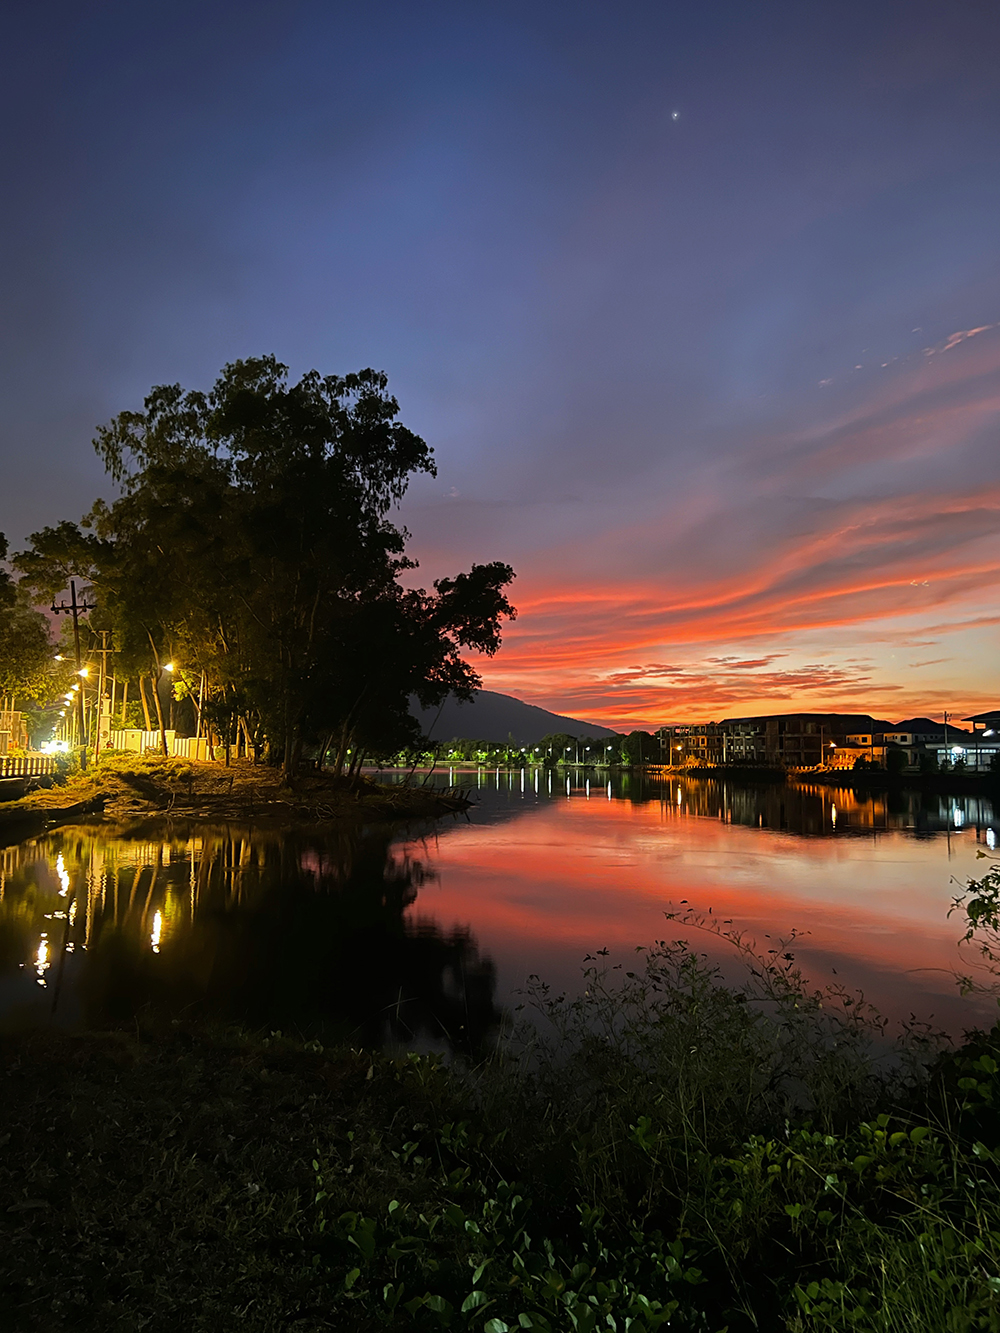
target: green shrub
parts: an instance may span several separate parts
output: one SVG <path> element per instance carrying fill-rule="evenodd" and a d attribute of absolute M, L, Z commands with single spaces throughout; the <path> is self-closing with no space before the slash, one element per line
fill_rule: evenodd
<path fill-rule="evenodd" d="M 881 1021 L 856 993 L 809 991 L 785 945 L 762 957 L 734 933 L 748 970 L 747 983 L 734 988 L 682 941 L 639 951 L 634 969 L 588 959 L 582 995 L 570 1000 L 534 979 L 525 998 L 539 1020 L 486 1065 L 465 1071 L 414 1057 L 395 1067 L 408 1111 L 420 1105 L 420 1118 L 396 1119 L 391 1143 L 346 1143 L 316 1164 L 318 1229 L 326 1239 L 316 1263 L 333 1266 L 344 1326 L 503 1329 L 774 1329 L 892 1333 L 909 1329 L 996 1333 L 1000 1266 L 1000 1131 L 983 1113 L 1000 1106 L 996 1030 L 981 1049 L 940 1058 L 934 1039 L 918 1031 L 886 1060 Z M 385 1192 L 360 1208 L 345 1185 L 390 1158 Z"/>

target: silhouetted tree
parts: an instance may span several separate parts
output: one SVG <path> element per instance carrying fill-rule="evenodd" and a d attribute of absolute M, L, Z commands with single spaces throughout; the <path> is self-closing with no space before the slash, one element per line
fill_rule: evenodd
<path fill-rule="evenodd" d="M 309 372 L 293 386 L 276 358 L 264 357 L 228 364 L 208 395 L 167 385 L 152 389 L 141 412 L 123 412 L 98 431 L 94 446 L 123 493 L 111 506 L 99 501 L 80 526 L 66 522 L 32 536 L 32 549 L 16 558 L 26 583 L 45 595 L 64 587 L 71 572 L 91 582 L 125 661 L 144 662 L 157 679 L 166 657 L 180 658 L 189 670 L 207 675 L 211 705 L 219 718 L 241 717 L 253 735 L 265 735 L 291 774 L 304 741 L 336 738 L 340 763 L 350 744 L 379 745 L 416 736 L 404 699 L 413 692 L 427 705 L 452 692 L 468 698 L 480 679 L 460 655 L 463 647 L 491 654 L 500 644 L 500 618 L 515 614 L 502 589 L 514 577 L 509 565 L 483 565 L 435 584 L 433 593 L 400 587 L 398 575 L 416 566 L 405 554 L 406 531 L 386 519 L 416 472 L 435 473 L 430 447 L 397 420 L 399 410 L 382 374 L 369 369 L 343 378 Z"/>
<path fill-rule="evenodd" d="M 646 731 L 637 730 L 628 734 L 621 743 L 622 762 L 631 765 L 638 765 L 646 763 L 656 763 L 660 761 L 660 746 L 658 740 Z"/>
<path fill-rule="evenodd" d="M 21 589 L 4 569 L 0 568 L 0 696 L 12 696 L 16 698 L 46 701 L 58 687 L 52 667 L 52 650 L 48 623 L 45 617 L 31 606 L 26 589 Z M 0 533 L 0 562 L 6 558 L 8 545 L 4 534 Z"/>

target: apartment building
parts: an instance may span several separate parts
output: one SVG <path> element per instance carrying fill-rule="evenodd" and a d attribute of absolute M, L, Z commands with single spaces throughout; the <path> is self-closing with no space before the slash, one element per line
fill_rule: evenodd
<path fill-rule="evenodd" d="M 673 723 L 658 729 L 663 763 L 675 766 L 762 765 L 792 769 L 832 768 L 852 769 L 859 760 L 890 767 L 893 752 L 903 752 L 898 766 L 915 771 L 929 758 L 952 767 L 959 760 L 972 772 L 990 769 L 994 756 L 1000 753 L 1000 709 L 962 720 L 973 724 L 972 733 L 954 725 L 921 717 L 894 723 L 863 714 L 795 713 L 736 718 L 700 724 Z"/>

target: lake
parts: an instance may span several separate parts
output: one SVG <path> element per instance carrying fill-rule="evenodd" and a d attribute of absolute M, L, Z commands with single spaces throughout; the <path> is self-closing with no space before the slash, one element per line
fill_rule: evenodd
<path fill-rule="evenodd" d="M 628 773 L 444 770 L 429 777 L 434 784 L 466 786 L 476 803 L 469 815 L 406 828 L 373 827 L 348 833 L 148 820 L 129 828 L 80 822 L 0 851 L 0 1015 L 7 1026 L 40 1021 L 95 1025 L 128 1020 L 143 1007 L 374 1043 L 388 1040 L 476 1049 L 486 1041 L 530 973 L 572 991 L 585 956 L 606 948 L 612 964 L 659 938 L 686 938 L 736 979 L 732 948 L 709 933 L 667 919 L 664 913 L 695 911 L 750 933 L 763 951 L 800 932 L 791 950 L 812 982 L 856 988 L 894 1020 L 916 1014 L 954 1032 L 994 1021 L 996 1003 L 960 996 L 955 972 L 970 970 L 956 944 L 961 923 L 946 916 L 957 884 L 984 871 L 977 853 L 995 848 L 997 823 L 991 802 L 975 797 L 872 793 L 805 785 L 757 785 L 705 779 L 649 779 Z"/>

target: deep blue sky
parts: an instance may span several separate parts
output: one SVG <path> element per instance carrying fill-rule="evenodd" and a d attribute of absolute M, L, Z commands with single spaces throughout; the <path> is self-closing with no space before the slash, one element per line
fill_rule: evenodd
<path fill-rule="evenodd" d="M 523 616 L 487 678 L 492 685 L 604 721 L 855 703 L 886 714 L 995 699 L 1000 487 L 1000 6 L 990 3 L 800 3 L 266 4 L 195 4 L 7 4 L 2 21 L 3 267 L 0 527 L 17 547 L 36 526 L 80 514 L 106 486 L 89 443 L 95 426 L 165 381 L 206 388 L 226 360 L 273 351 L 295 371 L 385 368 L 406 420 L 435 446 L 441 475 L 414 488 L 405 513 L 428 579 L 477 559 L 510 559 Z"/>

